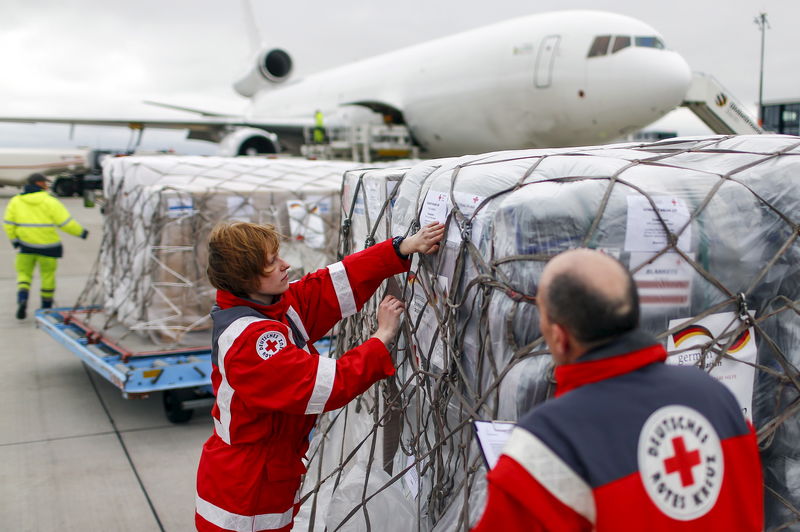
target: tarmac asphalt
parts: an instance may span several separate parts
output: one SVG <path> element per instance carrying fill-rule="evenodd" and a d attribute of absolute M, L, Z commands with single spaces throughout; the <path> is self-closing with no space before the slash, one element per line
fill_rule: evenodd
<path fill-rule="evenodd" d="M 208 409 L 197 410 L 190 423 L 175 425 L 166 420 L 159 393 L 147 399 L 126 400 L 116 387 L 84 366 L 79 359 L 36 326 L 33 314 L 39 299 L 38 272 L 32 288 L 28 319 L 16 320 L 14 250 L 4 235 L 0 244 L 0 301 L 6 302 L 0 315 L 0 506 L 0 529 L 7 531 L 194 531 L 195 473 L 202 445 L 213 429 Z M 57 272 L 56 307 L 74 304 L 96 259 L 101 239 L 103 218 L 98 207 L 84 208 L 82 198 L 62 199 L 73 216 L 91 232 L 86 241 L 62 234 L 65 251 Z M 4 211 L 9 199 L 18 190 L 0 187 L 0 210 Z"/>

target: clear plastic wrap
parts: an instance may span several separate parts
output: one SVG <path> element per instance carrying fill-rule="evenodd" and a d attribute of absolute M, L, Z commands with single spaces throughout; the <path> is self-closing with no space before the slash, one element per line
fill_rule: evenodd
<path fill-rule="evenodd" d="M 207 236 L 219 221 L 239 220 L 274 225 L 285 238 L 281 246 L 281 254 L 292 266 L 291 275 L 294 279 L 335 261 L 341 210 L 339 203 L 342 174 L 356 163 L 293 159 L 237 158 L 170 156 L 110 158 L 104 162 L 105 223 L 98 270 L 87 288 L 94 292 L 85 296 L 89 303 L 101 305 L 106 317 L 158 344 L 171 345 L 189 341 L 188 333 L 207 330 L 210 325 L 209 312 L 216 292 L 206 279 Z"/>
<path fill-rule="evenodd" d="M 365 194 L 363 208 L 354 210 L 353 192 L 341 201 L 344 208 L 340 253 L 350 253 L 386 236 L 408 234 L 431 220 L 447 221 L 447 242 L 436 256 L 415 257 L 410 275 L 389 281 L 368 306 L 368 312 L 345 321 L 338 333 L 341 350 L 363 341 L 370 333 L 375 304 L 387 289 L 406 300 L 406 317 L 397 346 L 398 373 L 373 394 L 376 432 L 388 430 L 398 440 L 388 483 L 403 485 L 403 496 L 416 507 L 416 519 L 406 530 L 466 530 L 482 513 L 485 468 L 468 423 L 473 419 L 515 420 L 552 393 L 552 362 L 539 332 L 535 300 L 538 278 L 546 261 L 559 252 L 576 247 L 597 248 L 618 258 L 632 271 L 641 294 L 643 328 L 656 335 L 670 350 L 669 364 L 691 360 L 716 377 L 740 387 L 737 398 L 758 432 L 766 483 L 766 529 L 791 525 L 800 518 L 800 446 L 800 377 L 798 373 L 800 330 L 800 247 L 796 242 L 800 201 L 800 138 L 776 135 L 672 139 L 656 143 L 494 153 L 430 161 L 406 169 L 348 172 L 344 190 L 384 190 L 390 180 L 400 184 L 379 201 L 388 207 L 379 215 Z M 702 325 L 712 331 L 712 320 L 718 328 L 691 346 L 678 335 L 687 326 Z"/>

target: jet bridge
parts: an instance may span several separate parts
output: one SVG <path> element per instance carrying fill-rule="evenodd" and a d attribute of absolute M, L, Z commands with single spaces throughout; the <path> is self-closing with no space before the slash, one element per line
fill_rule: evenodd
<path fill-rule="evenodd" d="M 704 73 L 695 72 L 690 86 L 682 106 L 687 107 L 699 117 L 715 134 L 757 134 L 764 133 L 763 129 L 759 126 L 756 118 L 752 117 L 739 101 L 712 76 Z"/>

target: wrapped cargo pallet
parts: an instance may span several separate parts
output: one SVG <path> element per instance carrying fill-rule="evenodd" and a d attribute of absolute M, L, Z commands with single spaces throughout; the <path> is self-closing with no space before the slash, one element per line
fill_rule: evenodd
<path fill-rule="evenodd" d="M 107 159 L 104 165 L 105 224 L 98 271 L 89 287 L 100 293 L 87 299 L 94 304 L 101 300 L 104 313 L 109 322 L 116 321 L 159 344 L 180 344 L 191 331 L 206 331 L 210 325 L 209 312 L 213 303 L 215 291 L 206 279 L 206 241 L 211 228 L 220 221 L 240 220 L 274 225 L 286 238 L 280 253 L 292 265 L 291 274 L 294 279 L 335 261 L 340 215 L 339 197 L 343 172 L 354 167 L 355 163 L 287 159 L 150 156 Z"/>
<path fill-rule="evenodd" d="M 341 254 L 350 253 L 391 235 L 405 235 L 432 220 L 447 221 L 447 242 L 436 256 L 415 257 L 410 274 L 389 280 L 377 296 L 390 292 L 405 299 L 407 311 L 396 349 L 397 373 L 348 407 L 324 416 L 313 440 L 298 526 L 321 530 L 465 530 L 475 523 L 484 506 L 486 469 L 469 424 L 472 419 L 515 420 L 553 394 L 552 361 L 539 332 L 535 301 L 538 279 L 545 262 L 558 253 L 578 246 L 599 249 L 620 259 L 632 272 L 641 297 L 642 327 L 657 336 L 670 353 L 668 364 L 694 365 L 727 384 L 756 428 L 763 461 L 767 529 L 785 529 L 800 524 L 800 446 L 800 375 L 800 246 L 797 242 L 800 205 L 800 137 L 764 136 L 671 139 L 653 144 L 624 144 L 584 148 L 503 152 L 426 162 L 410 168 L 347 172 L 343 189 Z M 340 352 L 366 340 L 374 324 L 366 321 L 380 298 L 376 296 L 365 312 L 342 323 L 337 340 Z M 398 521 L 412 511 L 414 519 Z"/>

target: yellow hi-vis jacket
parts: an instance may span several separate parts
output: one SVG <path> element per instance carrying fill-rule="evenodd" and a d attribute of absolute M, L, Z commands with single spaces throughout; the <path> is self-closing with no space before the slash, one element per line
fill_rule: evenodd
<path fill-rule="evenodd" d="M 19 248 L 21 253 L 30 253 L 59 258 L 63 255 L 63 250 L 56 228 L 60 229 L 69 234 L 86 238 L 86 231 L 70 214 L 64 205 L 57 199 L 45 191 L 40 189 L 34 192 L 24 192 L 13 197 L 7 205 L 4 217 L 4 228 L 13 245 Z"/>

